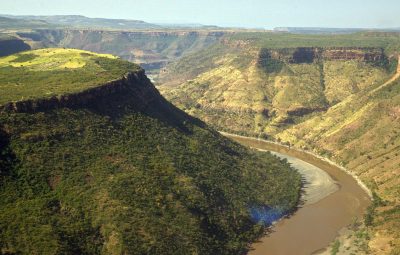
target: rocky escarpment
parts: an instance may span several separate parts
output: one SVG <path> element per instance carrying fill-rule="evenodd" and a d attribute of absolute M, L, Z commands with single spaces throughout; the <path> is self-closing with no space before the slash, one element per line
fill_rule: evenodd
<path fill-rule="evenodd" d="M 132 106 L 139 111 L 143 110 L 155 100 L 162 98 L 145 74 L 144 70 L 136 72 L 131 72 L 120 79 L 112 81 L 100 86 L 82 91 L 83 92 L 50 97 L 51 98 L 34 99 L 14 102 L 10 102 L 0 107 L 0 112 L 15 113 L 30 113 L 41 112 L 61 108 L 74 108 L 89 107 L 89 108 L 101 105 L 105 107 L 110 103 L 110 99 L 114 96 L 119 96 L 125 94 L 130 96 L 130 106 Z"/>
<path fill-rule="evenodd" d="M 106 104 L 110 96 L 127 92 L 135 96 L 132 99 L 132 104 L 139 110 L 145 109 L 151 102 L 157 98 L 158 92 L 146 77 L 143 69 L 141 72 L 129 73 L 121 79 L 112 81 L 98 87 L 92 88 L 78 93 L 55 96 L 48 98 L 27 100 L 15 102 L 10 102 L 0 107 L 0 111 L 12 113 L 30 113 L 46 111 L 59 108 L 73 108 L 88 107 L 96 105 L 101 101 Z"/>
<path fill-rule="evenodd" d="M 373 63 L 378 63 L 386 59 L 383 48 L 331 48 L 323 51 L 322 54 L 323 59 L 328 60 L 356 60 Z"/>
<path fill-rule="evenodd" d="M 127 112 L 138 112 L 157 119 L 176 127 L 184 129 L 183 122 L 188 119 L 202 126 L 201 122 L 179 110 L 170 103 L 162 96 L 151 82 L 146 75 L 144 69 L 138 71 L 130 72 L 120 79 L 111 81 L 93 88 L 76 93 L 65 94 L 46 98 L 33 99 L 6 103 L 0 106 L 0 114 L 26 113 L 31 114 L 41 112 L 48 112 L 63 108 L 68 109 L 84 109 L 114 118 L 118 118 L 122 116 Z"/>
<path fill-rule="evenodd" d="M 315 112 L 323 112 L 327 110 L 329 108 L 327 107 L 317 107 L 311 108 L 313 107 L 308 108 L 304 107 L 298 107 L 298 108 L 287 110 L 287 114 L 290 116 L 302 116 Z"/>
<path fill-rule="evenodd" d="M 379 64 L 387 58 L 382 48 L 371 48 L 349 47 L 332 47 L 328 48 L 312 47 L 298 47 L 296 48 L 292 48 L 272 49 L 262 48 L 259 53 L 259 63 L 262 63 L 268 60 L 277 61 L 296 64 L 307 63 L 311 63 L 315 62 L 319 60 L 354 60 L 366 62 L 375 64 Z"/>

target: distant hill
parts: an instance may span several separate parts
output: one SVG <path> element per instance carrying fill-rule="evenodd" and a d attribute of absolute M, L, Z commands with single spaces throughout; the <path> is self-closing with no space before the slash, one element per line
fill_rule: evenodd
<path fill-rule="evenodd" d="M 273 29 L 276 32 L 283 32 L 303 34 L 348 34 L 358 32 L 372 31 L 389 32 L 399 32 L 400 28 L 384 28 L 380 29 L 372 28 L 338 28 L 316 27 L 277 27 Z"/>
<path fill-rule="evenodd" d="M 8 19 L 8 21 L 17 20 L 16 24 L 13 25 L 12 28 L 25 28 L 23 27 L 39 28 L 48 26 L 52 26 L 72 28 L 84 28 L 101 29 L 124 30 L 132 30 L 177 29 L 216 29 L 216 26 L 205 26 L 201 24 L 153 24 L 138 20 L 120 19 L 92 18 L 79 15 L 54 15 L 46 16 L 24 15 L 0 15 L 0 17 Z M 9 26 L 3 27 L 8 28 Z"/>
<path fill-rule="evenodd" d="M 202 28 L 217 28 L 214 26 L 204 26 L 200 24 L 152 24 L 140 20 L 118 19 L 90 18 L 79 15 L 61 15 L 45 16 L 23 15 L 0 15 L 0 17 L 9 19 L 9 21 L 14 20 L 19 20 L 12 28 L 21 27 L 26 27 L 26 23 L 30 23 L 30 27 L 37 28 L 51 25 L 60 27 L 64 27 L 102 29 L 125 30 L 146 30 L 163 29 Z"/>
<path fill-rule="evenodd" d="M 50 23 L 67 27 L 94 28 L 99 28 L 122 29 L 149 29 L 160 28 L 159 26 L 142 21 L 136 20 L 115 19 L 93 18 L 89 18 L 84 16 L 76 15 L 56 15 L 52 16 L 13 16 L 18 19 L 39 20 L 43 20 Z"/>
<path fill-rule="evenodd" d="M 40 28 L 48 28 L 53 27 L 53 25 L 43 20 L 37 19 L 27 19 L 29 18 L 23 19 L 13 18 L 9 17 L 5 17 L 0 15 L 0 30 L 3 29 L 19 29 Z"/>

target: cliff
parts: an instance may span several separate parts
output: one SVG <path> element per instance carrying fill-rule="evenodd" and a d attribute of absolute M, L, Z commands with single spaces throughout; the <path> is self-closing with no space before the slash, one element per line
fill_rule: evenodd
<path fill-rule="evenodd" d="M 122 78 L 117 80 L 111 81 L 103 85 L 85 90 L 81 92 L 41 99 L 34 99 L 14 102 L 10 102 L 4 105 L 0 106 L 0 111 L 11 113 L 30 113 L 41 112 L 59 108 L 77 108 L 94 106 L 96 104 L 100 101 L 104 102 L 109 101 L 108 97 L 124 93 L 129 93 L 133 95 L 131 99 L 134 106 L 139 110 L 146 108 L 159 94 L 146 76 L 144 70 L 136 72 L 130 72 Z"/>
<path fill-rule="evenodd" d="M 179 110 L 163 98 L 145 74 L 145 72 L 142 68 L 140 71 L 130 72 L 120 79 L 111 81 L 93 88 L 87 89 L 81 92 L 65 94 L 48 98 L 42 98 L 19 101 L 6 103 L 0 107 L 0 114 L 26 113 L 33 114 L 41 112 L 51 112 L 60 109 L 66 109 L 77 110 L 84 109 L 114 118 L 119 118 L 129 112 L 134 112 L 141 113 L 180 129 L 185 130 L 184 122 L 189 121 L 203 127 L 203 123 Z"/>
<path fill-rule="evenodd" d="M 291 48 L 273 49 L 261 48 L 259 55 L 259 62 L 270 59 L 275 60 L 291 63 L 297 64 L 304 63 L 312 63 L 319 60 L 354 60 L 371 63 L 378 64 L 386 59 L 383 48 L 341 47 L 330 47 L 326 48 L 314 47 L 298 47 L 296 48 Z"/>

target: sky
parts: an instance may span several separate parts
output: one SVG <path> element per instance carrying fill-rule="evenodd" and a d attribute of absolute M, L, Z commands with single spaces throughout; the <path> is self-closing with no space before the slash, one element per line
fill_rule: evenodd
<path fill-rule="evenodd" d="M 272 1 L 268 0 L 110 0 L 5 0 L 1 0 L 0 9 L 0 14 L 31 15 L 62 15 L 71 14 L 82 15 L 90 17 L 115 18 L 141 20 L 154 23 L 192 23 L 208 25 L 229 26 L 255 28 L 296 27 L 375 28 L 381 28 L 400 27 L 400 0 L 276 0 Z"/>

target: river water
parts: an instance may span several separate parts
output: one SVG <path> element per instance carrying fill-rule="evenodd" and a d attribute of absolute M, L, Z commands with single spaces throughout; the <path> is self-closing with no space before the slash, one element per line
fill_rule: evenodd
<path fill-rule="evenodd" d="M 263 237 L 257 242 L 253 244 L 249 255 L 307 255 L 316 253 L 327 247 L 335 238 L 341 229 L 351 224 L 356 218 L 361 219 L 366 209 L 371 202 L 368 195 L 358 184 L 354 178 L 337 167 L 312 155 L 269 142 L 256 140 L 249 138 L 240 137 L 224 134 L 228 137 L 244 145 L 259 149 L 271 151 L 299 159 L 325 171 L 334 181 L 337 188 L 312 202 L 306 203 L 290 217 L 280 221 L 272 227 L 272 232 Z"/>

